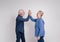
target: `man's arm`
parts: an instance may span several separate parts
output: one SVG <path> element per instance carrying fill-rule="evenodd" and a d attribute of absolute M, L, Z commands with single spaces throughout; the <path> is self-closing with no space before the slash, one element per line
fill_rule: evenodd
<path fill-rule="evenodd" d="M 25 22 L 29 20 L 29 15 L 28 17 L 24 19 L 25 18 L 19 17 L 18 16 L 16 20 L 19 21 L 24 21 Z"/>

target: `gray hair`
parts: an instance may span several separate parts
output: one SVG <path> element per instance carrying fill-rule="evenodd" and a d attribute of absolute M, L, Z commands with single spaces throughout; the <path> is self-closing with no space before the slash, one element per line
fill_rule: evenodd
<path fill-rule="evenodd" d="M 19 9 L 18 12 L 19 15 L 20 13 L 20 11 L 25 11 L 23 9 Z"/>

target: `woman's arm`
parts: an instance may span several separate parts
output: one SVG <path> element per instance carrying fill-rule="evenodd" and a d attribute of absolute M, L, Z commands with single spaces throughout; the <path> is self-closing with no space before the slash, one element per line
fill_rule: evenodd
<path fill-rule="evenodd" d="M 29 18 L 34 22 L 36 22 L 37 19 L 34 19 L 31 15 Z"/>
<path fill-rule="evenodd" d="M 36 22 L 37 19 L 34 19 L 31 15 L 32 13 L 30 9 L 28 12 L 28 14 L 30 19 L 34 22 Z"/>

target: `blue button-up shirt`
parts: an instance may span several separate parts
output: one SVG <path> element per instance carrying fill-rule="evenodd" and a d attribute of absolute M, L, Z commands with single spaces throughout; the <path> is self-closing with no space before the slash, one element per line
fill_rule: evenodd
<path fill-rule="evenodd" d="M 33 19 L 31 15 L 30 18 L 30 19 L 35 22 L 35 34 L 36 38 L 38 36 L 44 36 L 45 35 L 44 26 L 44 22 L 42 18 L 37 19 Z"/>

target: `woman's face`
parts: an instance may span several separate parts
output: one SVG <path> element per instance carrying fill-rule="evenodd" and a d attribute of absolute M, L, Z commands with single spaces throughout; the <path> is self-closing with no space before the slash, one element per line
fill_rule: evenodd
<path fill-rule="evenodd" d="M 42 17 L 42 13 L 40 12 L 38 12 L 37 17 L 37 18 L 41 18 Z"/>

